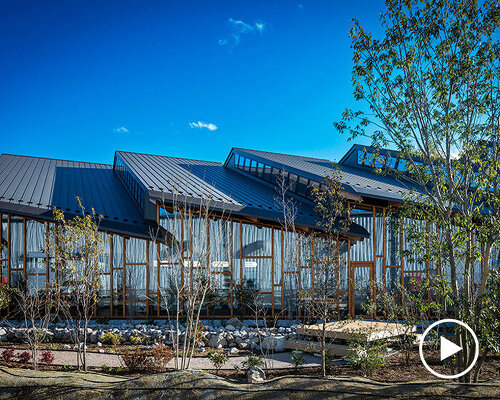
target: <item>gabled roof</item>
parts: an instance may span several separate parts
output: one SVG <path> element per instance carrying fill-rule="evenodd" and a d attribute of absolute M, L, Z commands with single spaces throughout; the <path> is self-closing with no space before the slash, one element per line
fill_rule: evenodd
<path fill-rule="evenodd" d="M 147 236 L 147 226 L 139 210 L 121 183 L 114 174 L 112 165 L 5 154 L 1 154 L 0 159 L 0 212 L 8 212 L 48 219 L 52 219 L 53 208 L 58 208 L 68 215 L 77 215 L 80 211 L 75 197 L 79 196 L 84 207 L 95 209 L 97 213 L 103 215 L 102 227 L 119 232 L 129 232 Z"/>

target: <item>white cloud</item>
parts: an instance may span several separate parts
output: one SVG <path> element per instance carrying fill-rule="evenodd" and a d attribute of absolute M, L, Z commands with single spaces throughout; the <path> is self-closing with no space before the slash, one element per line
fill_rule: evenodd
<path fill-rule="evenodd" d="M 130 132 L 129 129 L 123 126 L 117 128 L 115 128 L 112 130 L 116 133 L 128 133 Z"/>
<path fill-rule="evenodd" d="M 218 129 L 218 128 L 215 124 L 211 123 L 207 123 L 200 121 L 196 122 L 190 122 L 189 125 L 192 128 L 198 128 L 200 129 L 205 128 L 211 131 L 214 131 Z"/>
<path fill-rule="evenodd" d="M 228 24 L 230 31 L 230 37 L 221 39 L 218 40 L 218 44 L 222 46 L 226 45 L 230 45 L 234 47 L 239 45 L 241 41 L 241 36 L 244 34 L 248 34 L 257 32 L 262 33 L 266 28 L 266 24 L 259 20 L 256 21 L 252 24 L 247 23 L 240 19 L 228 18 Z"/>

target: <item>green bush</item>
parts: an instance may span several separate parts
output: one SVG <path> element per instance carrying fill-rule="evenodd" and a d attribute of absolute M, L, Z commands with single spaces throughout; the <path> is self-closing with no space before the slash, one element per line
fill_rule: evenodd
<path fill-rule="evenodd" d="M 228 355 L 223 352 L 217 352 L 213 350 L 210 350 L 207 356 L 209 360 L 212 364 L 218 373 L 218 372 L 223 365 L 225 365 L 228 360 Z"/>
<path fill-rule="evenodd" d="M 386 344 L 383 342 L 368 343 L 364 342 L 351 342 L 349 345 L 349 350 L 347 355 L 349 359 L 349 364 L 354 368 L 362 370 L 364 376 L 365 376 L 386 364 L 387 360 L 386 351 Z"/>
<path fill-rule="evenodd" d="M 138 333 L 134 335 L 132 335 L 130 336 L 130 340 L 131 344 L 138 345 L 147 343 L 147 338 L 144 336 Z"/>
<path fill-rule="evenodd" d="M 300 350 L 293 350 L 291 353 L 291 358 L 294 365 L 296 369 L 305 362 L 304 357 L 304 352 Z"/>
<path fill-rule="evenodd" d="M 261 357 L 257 356 L 249 355 L 246 360 L 242 362 L 242 367 L 246 369 L 249 369 L 253 367 L 263 367 L 264 365 L 264 361 Z"/>
<path fill-rule="evenodd" d="M 112 369 L 113 368 L 104 364 L 101 367 L 101 371 L 104 373 L 111 373 Z"/>
<path fill-rule="evenodd" d="M 120 344 L 123 342 L 123 338 L 120 334 L 111 332 L 107 332 L 100 336 L 100 341 L 105 344 L 111 344 L 115 346 Z"/>

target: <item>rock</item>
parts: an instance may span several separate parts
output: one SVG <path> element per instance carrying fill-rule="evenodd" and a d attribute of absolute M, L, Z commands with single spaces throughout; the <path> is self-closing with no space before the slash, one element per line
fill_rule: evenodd
<path fill-rule="evenodd" d="M 225 329 L 228 331 L 235 331 L 236 328 L 232 325 L 226 325 Z"/>
<path fill-rule="evenodd" d="M 271 335 L 273 336 L 268 336 L 263 339 L 260 345 L 263 350 L 271 350 L 275 352 L 281 352 L 285 350 L 285 345 L 286 337 L 283 335 Z"/>
<path fill-rule="evenodd" d="M 92 331 L 88 337 L 89 337 L 89 342 L 92 343 L 96 343 L 98 339 L 98 336 L 97 332 L 93 331 Z"/>
<path fill-rule="evenodd" d="M 102 353 L 100 354 L 105 353 L 104 349 L 100 349 L 99 348 L 98 353 Z"/>
<path fill-rule="evenodd" d="M 218 334 L 210 339 L 208 342 L 208 346 L 211 347 L 217 348 L 219 347 L 223 347 L 227 345 L 227 341 L 224 336 L 223 334 Z"/>
<path fill-rule="evenodd" d="M 63 350 L 71 350 L 71 346 L 67 344 L 66 343 L 63 347 Z"/>
<path fill-rule="evenodd" d="M 228 320 L 226 324 L 226 330 L 228 326 L 231 326 L 238 329 L 240 329 L 245 325 L 237 318 L 232 318 Z"/>
<path fill-rule="evenodd" d="M 267 379 L 266 378 L 264 371 L 260 368 L 255 366 L 249 369 L 247 373 L 247 377 L 248 383 L 258 383 L 263 382 Z"/>
<path fill-rule="evenodd" d="M 97 346 L 100 347 L 102 347 L 102 343 L 101 342 L 97 342 Z"/>
<path fill-rule="evenodd" d="M 228 352 L 229 355 L 235 355 L 239 353 L 239 350 L 235 347 L 231 347 L 229 351 Z"/>

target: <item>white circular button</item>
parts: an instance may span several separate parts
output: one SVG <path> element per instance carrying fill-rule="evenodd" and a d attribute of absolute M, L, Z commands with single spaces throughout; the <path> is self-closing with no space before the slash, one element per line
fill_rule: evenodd
<path fill-rule="evenodd" d="M 477 361 L 479 354 L 479 343 L 476 335 L 470 327 L 464 322 L 454 319 L 442 319 L 431 324 L 424 332 L 420 338 L 419 348 L 419 352 L 422 363 L 429 372 L 438 377 L 444 379 L 456 379 L 468 373 L 474 366 Z M 475 345 L 475 353 L 473 361 L 470 364 L 465 370 L 457 374 L 451 375 L 447 375 L 441 374 L 433 370 L 427 363 L 423 355 L 423 345 L 426 335 L 435 327 L 441 324 L 445 324 L 446 323 L 452 323 L 460 325 L 468 330 L 474 339 Z M 442 361 L 462 350 L 462 348 L 441 335 L 440 342 L 440 359 Z"/>

